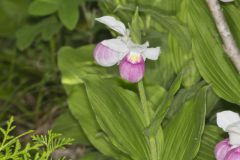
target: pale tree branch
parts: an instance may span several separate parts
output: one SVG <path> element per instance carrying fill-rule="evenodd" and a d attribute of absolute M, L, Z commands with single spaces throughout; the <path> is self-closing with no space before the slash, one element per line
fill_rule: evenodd
<path fill-rule="evenodd" d="M 226 21 L 220 5 L 218 0 L 206 0 L 207 3 L 214 19 L 218 30 L 220 34 L 224 44 L 225 50 L 225 52 L 231 60 L 235 66 L 239 73 L 240 73 L 240 52 L 234 39 L 232 34 Z"/>

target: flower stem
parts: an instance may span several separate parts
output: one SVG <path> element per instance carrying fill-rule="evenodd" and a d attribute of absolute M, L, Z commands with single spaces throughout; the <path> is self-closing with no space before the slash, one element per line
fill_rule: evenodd
<path fill-rule="evenodd" d="M 138 88 L 140 96 L 140 99 L 142 104 L 142 108 L 146 122 L 146 125 L 149 125 L 150 123 L 150 117 L 148 109 L 149 110 L 148 108 L 146 96 L 143 83 L 142 79 L 139 83 L 138 81 Z"/>
<path fill-rule="evenodd" d="M 146 127 L 145 125 L 146 128 L 150 123 L 151 121 L 151 107 L 150 109 L 147 103 L 147 100 L 144 88 L 143 82 L 142 79 L 139 83 L 138 81 L 138 87 L 140 98 L 142 105 L 142 109 L 143 111 L 146 124 L 145 123 Z M 153 137 L 148 136 L 149 145 L 150 145 L 151 160 L 157 160 L 157 150 L 155 138 Z"/>

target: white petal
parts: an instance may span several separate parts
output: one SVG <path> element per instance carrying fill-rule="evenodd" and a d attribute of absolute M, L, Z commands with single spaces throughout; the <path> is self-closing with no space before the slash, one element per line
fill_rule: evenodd
<path fill-rule="evenodd" d="M 217 113 L 217 125 L 225 131 L 227 131 L 226 129 L 232 124 L 240 120 L 240 118 L 238 114 L 231 111 L 225 111 Z"/>
<path fill-rule="evenodd" d="M 129 39 L 127 46 L 128 44 L 128 47 L 130 50 L 132 54 L 139 54 L 145 51 L 149 45 L 149 42 L 145 42 L 144 44 L 140 45 L 135 43 L 130 40 Z"/>
<path fill-rule="evenodd" d="M 114 17 L 110 16 L 102 16 L 104 17 L 96 18 L 96 20 L 106 25 L 115 31 L 119 33 L 124 36 L 126 36 L 130 33 L 129 32 L 126 28 L 124 24 L 120 21 L 116 20 Z"/>
<path fill-rule="evenodd" d="M 143 55 L 147 58 L 151 60 L 157 60 L 159 56 L 160 52 L 160 47 L 155 47 L 157 48 L 147 48 L 143 53 Z"/>
<path fill-rule="evenodd" d="M 135 43 L 130 39 L 128 39 L 127 44 L 129 47 L 138 48 L 146 49 L 149 45 L 149 43 L 147 40 L 145 43 L 141 45 Z"/>
<path fill-rule="evenodd" d="M 233 2 L 235 0 L 221 0 L 219 1 L 226 2 Z"/>
<path fill-rule="evenodd" d="M 105 46 L 115 51 L 122 53 L 127 54 L 128 51 L 129 53 L 129 50 L 126 43 L 119 38 L 115 39 L 111 39 L 102 41 L 101 43 Z"/>

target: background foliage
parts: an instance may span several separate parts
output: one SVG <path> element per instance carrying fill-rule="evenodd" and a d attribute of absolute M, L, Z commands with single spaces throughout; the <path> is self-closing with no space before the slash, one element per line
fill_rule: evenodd
<path fill-rule="evenodd" d="M 66 137 L 74 138 L 74 144 L 73 148 L 80 147 L 82 152 L 80 160 L 106 160 L 110 159 L 131 160 L 156 160 L 160 159 L 173 160 L 214 160 L 213 149 L 216 142 L 226 137 L 217 129 L 215 121 L 215 112 L 228 109 L 239 112 L 240 98 L 240 75 L 225 54 L 221 39 L 204 0 L 103 0 L 99 1 L 89 0 L 0 0 L 0 74 L 0 120 L 3 127 L 10 115 L 14 115 L 17 127 L 15 131 L 16 135 L 33 128 L 38 133 L 44 133 L 50 128 Z M 161 46 L 162 53 L 157 61 L 152 62 L 147 61 L 145 77 L 143 81 L 147 100 L 147 104 L 151 111 L 150 123 L 147 122 L 141 109 L 142 105 L 137 85 L 126 82 L 119 78 L 117 67 L 109 68 L 100 67 L 95 63 L 92 55 L 95 45 L 101 41 L 117 35 L 110 31 L 101 24 L 95 23 L 94 19 L 103 15 L 112 15 L 130 26 L 135 38 L 141 38 L 142 42 L 149 41 L 152 47 Z M 240 16 L 239 1 L 232 3 L 220 3 L 237 43 L 240 48 L 240 35 L 239 20 Z M 26 143 L 29 139 L 23 139 Z"/>

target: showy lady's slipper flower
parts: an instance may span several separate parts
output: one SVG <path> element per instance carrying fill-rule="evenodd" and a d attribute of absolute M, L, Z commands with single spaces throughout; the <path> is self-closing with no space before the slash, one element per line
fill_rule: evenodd
<path fill-rule="evenodd" d="M 222 141 L 216 145 L 215 150 L 215 155 L 217 159 L 218 160 L 240 160 L 240 117 L 238 114 L 231 111 L 222 111 L 224 112 L 217 113 L 217 125 L 221 128 L 226 132 L 228 132 L 229 136 L 229 140 L 227 139 Z"/>
<path fill-rule="evenodd" d="M 130 32 L 121 21 L 116 20 L 114 17 L 108 16 L 103 16 L 105 17 L 96 18 L 96 20 L 106 25 L 110 28 L 122 35 L 114 39 L 110 39 L 102 41 L 103 42 L 98 43 L 94 51 L 94 57 L 97 63 L 102 66 L 109 67 L 119 63 L 119 71 L 122 78 L 129 81 L 133 83 L 140 81 L 143 78 L 145 70 L 145 60 L 148 59 L 153 60 L 157 60 L 159 56 L 160 52 L 160 47 L 152 48 L 148 48 L 149 44 L 148 42 L 142 45 L 136 44 L 131 40 L 130 36 Z"/>

